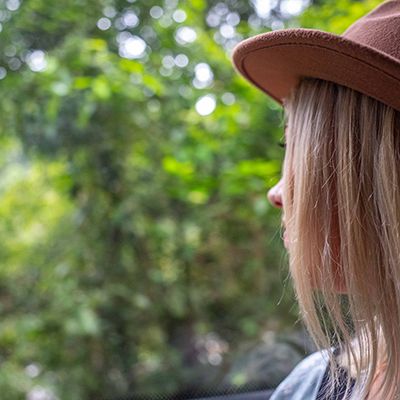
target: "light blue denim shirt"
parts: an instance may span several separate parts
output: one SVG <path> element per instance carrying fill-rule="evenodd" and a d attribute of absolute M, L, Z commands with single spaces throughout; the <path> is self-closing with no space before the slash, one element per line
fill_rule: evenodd
<path fill-rule="evenodd" d="M 322 382 L 323 377 L 329 363 L 326 351 L 314 353 L 302 360 L 282 382 L 274 392 L 270 400 L 315 400 Z"/>

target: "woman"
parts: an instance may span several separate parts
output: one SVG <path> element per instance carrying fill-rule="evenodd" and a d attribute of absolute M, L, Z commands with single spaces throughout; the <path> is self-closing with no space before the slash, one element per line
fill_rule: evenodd
<path fill-rule="evenodd" d="M 400 0 L 385 2 L 355 23 L 340 36 L 316 30 L 292 29 L 271 32 L 248 39 L 236 47 L 233 57 L 236 68 L 251 82 L 283 105 L 287 117 L 285 157 L 282 180 L 268 192 L 271 203 L 282 209 L 285 244 L 289 253 L 290 267 L 303 319 L 320 350 L 304 360 L 275 391 L 272 400 L 355 399 L 400 399 Z"/>

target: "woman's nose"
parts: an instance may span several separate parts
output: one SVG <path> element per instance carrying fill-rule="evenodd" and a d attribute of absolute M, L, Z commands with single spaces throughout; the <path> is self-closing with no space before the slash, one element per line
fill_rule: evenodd
<path fill-rule="evenodd" d="M 282 178 L 279 182 L 268 191 L 267 196 L 268 199 L 273 206 L 278 208 L 282 208 L 282 195 L 283 185 L 283 181 Z"/>

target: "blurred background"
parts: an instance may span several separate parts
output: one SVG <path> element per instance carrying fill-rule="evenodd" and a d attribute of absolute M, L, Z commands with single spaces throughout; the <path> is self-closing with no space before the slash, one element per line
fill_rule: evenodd
<path fill-rule="evenodd" d="M 380 3 L 376 0 L 224 0 L 57 0 L 1 0 L 0 7 L 0 391 L 2 399 L 53 400 L 117 399 L 123 396 L 177 398 L 275 387 L 294 365 L 312 348 L 300 325 L 287 267 L 287 256 L 280 240 L 280 213 L 267 203 L 266 191 L 279 180 L 284 150 L 277 145 L 283 135 L 283 115 L 280 107 L 253 88 L 234 71 L 230 61 L 231 49 L 242 39 L 261 32 L 290 27 L 318 28 L 340 33 L 353 21 Z"/>

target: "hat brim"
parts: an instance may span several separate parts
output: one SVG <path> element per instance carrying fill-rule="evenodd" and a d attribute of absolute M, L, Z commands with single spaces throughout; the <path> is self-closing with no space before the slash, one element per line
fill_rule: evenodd
<path fill-rule="evenodd" d="M 238 43 L 233 52 L 233 62 L 238 71 L 248 80 L 282 105 L 302 77 L 309 77 L 323 79 L 348 87 L 370 96 L 400 111 L 400 62 L 396 59 L 371 47 L 364 45 L 341 36 L 314 29 L 304 29 L 298 28 L 278 30 L 258 35 Z"/>

